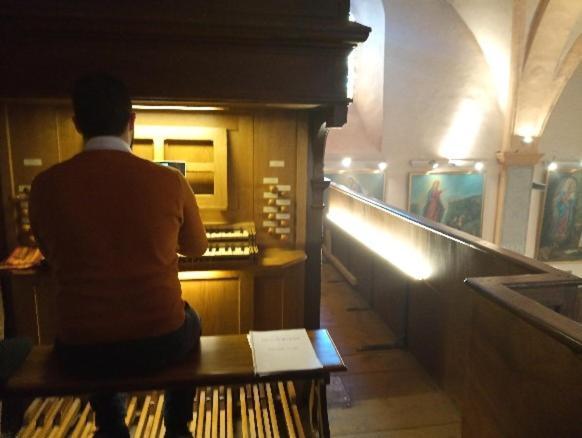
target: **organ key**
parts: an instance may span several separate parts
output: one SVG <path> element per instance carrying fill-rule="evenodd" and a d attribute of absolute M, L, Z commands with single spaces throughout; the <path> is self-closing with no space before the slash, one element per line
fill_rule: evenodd
<path fill-rule="evenodd" d="M 236 260 L 254 262 L 259 252 L 256 242 L 256 231 L 253 223 L 240 223 L 242 224 L 222 225 L 206 225 L 206 233 L 209 243 L 208 249 L 201 257 L 193 258 L 179 255 L 179 265 L 181 270 L 195 269 L 199 263 L 210 262 L 214 260 Z"/>

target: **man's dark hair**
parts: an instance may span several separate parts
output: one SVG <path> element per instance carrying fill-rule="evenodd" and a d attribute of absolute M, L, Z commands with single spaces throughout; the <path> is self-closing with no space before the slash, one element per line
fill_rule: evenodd
<path fill-rule="evenodd" d="M 76 81 L 72 95 L 74 111 L 78 127 L 84 137 L 89 138 L 101 135 L 112 135 L 119 136 L 125 130 L 131 114 L 131 101 L 125 83 L 107 74 L 91 74 L 82 77 Z"/>

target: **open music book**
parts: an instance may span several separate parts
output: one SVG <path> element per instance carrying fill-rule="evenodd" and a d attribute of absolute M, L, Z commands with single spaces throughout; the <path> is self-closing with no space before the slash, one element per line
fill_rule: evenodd
<path fill-rule="evenodd" d="M 317 357 L 305 329 L 294 329 L 290 330 L 262 331 L 253 331 L 249 332 L 248 338 L 253 356 L 253 362 L 255 374 L 260 375 L 271 374 L 277 372 L 307 370 L 322 368 L 322 364 Z"/>

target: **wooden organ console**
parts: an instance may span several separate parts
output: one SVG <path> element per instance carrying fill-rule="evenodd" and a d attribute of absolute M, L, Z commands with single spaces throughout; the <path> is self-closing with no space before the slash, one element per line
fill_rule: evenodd
<path fill-rule="evenodd" d="M 320 280 L 324 180 L 323 161 L 327 129 L 345 124 L 349 101 L 346 95 L 347 57 L 353 47 L 367 38 L 370 28 L 349 21 L 349 0 L 237 1 L 178 0 L 169 8 L 154 2 L 117 1 L 106 4 L 96 1 L 62 3 L 55 0 L 34 0 L 25 4 L 17 0 L 6 0 L 0 12 L 0 56 L 7 61 L 0 64 L 0 258 L 4 261 L 15 247 L 29 245 L 26 218 L 26 192 L 37 173 L 82 151 L 82 140 L 74 128 L 68 94 L 75 79 L 89 71 L 107 71 L 124 80 L 130 89 L 137 115 L 134 154 L 151 161 L 184 163 L 186 177 L 196 192 L 198 205 L 211 242 L 208 253 L 198 259 L 179 258 L 183 298 L 202 315 L 205 335 L 237 334 L 255 330 L 319 326 Z M 2 270 L 1 281 L 6 336 L 25 335 L 39 344 L 52 344 L 55 334 L 55 285 L 48 269 Z M 73 409 L 74 401 L 67 399 L 59 404 Z"/>
<path fill-rule="evenodd" d="M 208 253 L 198 260 L 180 259 L 183 297 L 201 312 L 207 334 L 244 333 L 252 328 L 319 327 L 320 273 L 324 179 L 323 160 L 327 128 L 344 125 L 349 101 L 346 96 L 347 56 L 354 46 L 366 39 L 370 29 L 349 20 L 349 0 L 285 1 L 279 5 L 266 0 L 232 1 L 178 0 L 170 9 L 148 1 L 136 10 L 135 3 L 123 0 L 105 7 L 99 1 L 65 4 L 52 0 L 34 0 L 25 7 L 18 0 L 6 0 L 0 12 L 0 57 L 11 61 L 0 64 L 0 225 L 0 260 L 5 260 L 15 247 L 31 244 L 25 237 L 31 228 L 15 209 L 16 198 L 25 212 L 25 194 L 37 173 L 82 151 L 82 140 L 74 128 L 68 95 L 74 80 L 87 71 L 107 71 L 126 81 L 137 112 L 134 154 L 156 162 L 183 162 L 186 177 L 195 190 L 202 217 L 209 230 L 247 222 L 255 232 L 235 245 L 234 240 L 213 241 Z M 26 334 L 40 343 L 51 343 L 54 336 L 54 285 L 49 272 L 30 269 L 4 273 L 2 282 L 7 335 Z"/>

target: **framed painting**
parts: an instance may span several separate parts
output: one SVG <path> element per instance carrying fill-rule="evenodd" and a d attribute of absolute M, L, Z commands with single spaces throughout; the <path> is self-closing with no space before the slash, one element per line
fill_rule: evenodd
<path fill-rule="evenodd" d="M 408 210 L 412 213 L 449 226 L 471 234 L 480 237 L 482 232 L 482 219 L 484 195 L 484 175 L 480 173 L 442 172 L 444 173 L 416 174 L 410 174 Z"/>
<path fill-rule="evenodd" d="M 582 260 L 582 169 L 577 168 L 548 172 L 545 197 L 542 213 L 541 227 L 539 238 L 538 259 L 545 261 L 572 260 Z"/>
<path fill-rule="evenodd" d="M 325 177 L 338 184 L 345 186 L 353 191 L 361 194 L 367 197 L 383 201 L 384 199 L 385 173 L 377 170 L 369 169 L 360 169 L 340 170 L 324 169 Z"/>

